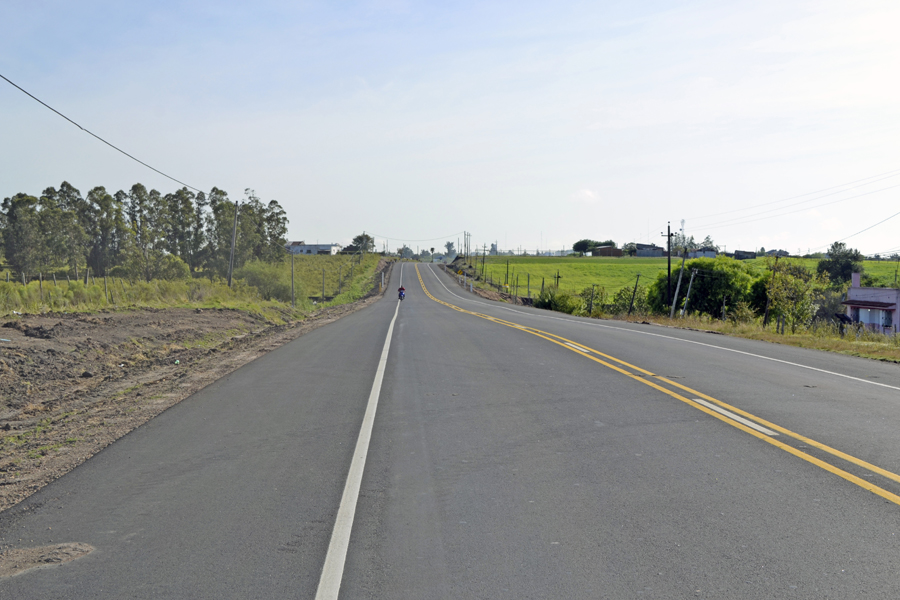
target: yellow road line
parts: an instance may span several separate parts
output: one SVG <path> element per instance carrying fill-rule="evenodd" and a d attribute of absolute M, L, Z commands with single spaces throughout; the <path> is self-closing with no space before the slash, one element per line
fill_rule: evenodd
<path fill-rule="evenodd" d="M 698 391 L 646 370 L 558 335 L 480 313 L 470 311 L 438 299 L 429 292 L 416 265 L 416 273 L 425 294 L 432 300 L 451 309 L 529 333 L 546 340 L 653 388 L 749 434 L 857 485 L 900 506 L 900 496 L 877 486 L 865 480 L 771 437 L 660 385 L 644 376 L 648 376 L 708 401 L 780 433 L 787 435 L 856 465 L 900 483 L 900 475 L 886 470 L 777 425 Z M 637 376 L 634 371 L 642 374 Z"/>

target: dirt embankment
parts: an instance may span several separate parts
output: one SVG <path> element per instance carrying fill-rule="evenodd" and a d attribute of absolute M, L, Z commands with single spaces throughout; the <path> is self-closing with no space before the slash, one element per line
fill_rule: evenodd
<path fill-rule="evenodd" d="M 243 312 L 225 309 L 145 309 L 89 314 L 58 314 L 28 315 L 0 322 L 0 511 L 16 503 L 83 462 L 115 440 L 205 386 L 271 350 L 310 331 L 369 305 L 381 297 L 376 288 L 365 298 L 354 303 L 317 310 L 303 320 L 277 326 Z M 390 270 L 390 263 L 384 262 L 377 271 Z"/>

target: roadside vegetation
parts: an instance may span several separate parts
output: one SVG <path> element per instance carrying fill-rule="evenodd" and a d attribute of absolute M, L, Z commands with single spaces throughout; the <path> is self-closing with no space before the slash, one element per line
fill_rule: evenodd
<path fill-rule="evenodd" d="M 464 271 L 477 287 L 498 292 L 508 301 L 529 303 L 540 308 L 595 318 L 630 319 L 670 326 L 708 330 L 732 335 L 885 360 L 900 362 L 900 336 L 866 330 L 855 324 L 841 325 L 835 314 L 846 312 L 843 305 L 853 272 L 861 273 L 863 287 L 897 287 L 898 261 L 864 261 L 860 252 L 836 242 L 822 258 L 765 257 L 741 261 L 726 257 L 686 259 L 672 257 L 671 285 L 667 277 L 667 258 L 494 256 L 480 257 L 463 267 L 459 260 L 454 268 Z"/>

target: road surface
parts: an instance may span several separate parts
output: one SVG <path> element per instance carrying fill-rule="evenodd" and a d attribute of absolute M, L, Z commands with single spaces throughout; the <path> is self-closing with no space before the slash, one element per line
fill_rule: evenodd
<path fill-rule="evenodd" d="M 231 374 L 159 416 L 16 507 L 0 514 L 0 543 L 22 548 L 69 542 L 88 544 L 95 550 L 77 560 L 0 579 L 0 599 L 105 598 L 492 598 L 898 598 L 900 592 L 900 371 L 895 365 L 697 332 L 610 321 L 591 320 L 480 300 L 432 265 L 404 263 L 393 271 L 390 286 L 408 288 L 402 304 L 390 294 L 375 305 L 303 336 Z"/>

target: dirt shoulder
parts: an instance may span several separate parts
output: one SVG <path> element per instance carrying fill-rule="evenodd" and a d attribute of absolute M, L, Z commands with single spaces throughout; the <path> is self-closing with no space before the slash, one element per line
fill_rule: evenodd
<path fill-rule="evenodd" d="M 357 311 L 377 301 L 382 295 L 374 291 L 365 298 L 351 304 L 324 308 L 309 315 L 306 319 L 278 326 L 244 312 L 227 309 L 145 309 L 89 314 L 58 314 L 28 315 L 0 322 L 0 511 L 8 508 L 69 471 L 127 433 L 228 373 L 301 335 Z M 377 270 L 390 270 L 390 263 L 383 263 Z"/>

